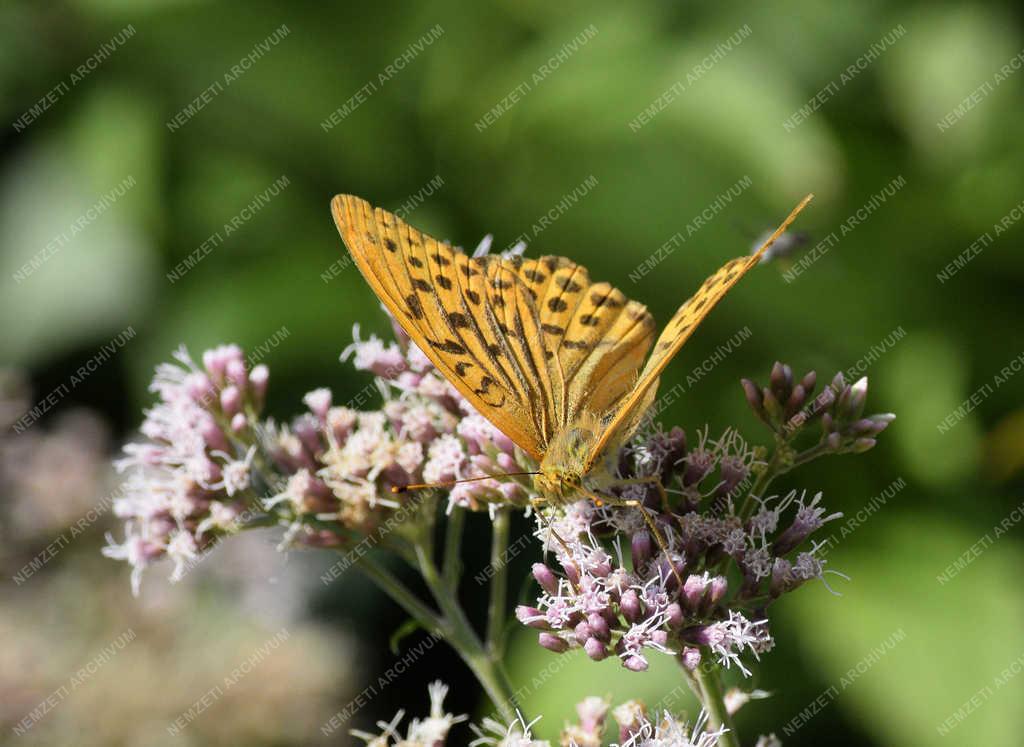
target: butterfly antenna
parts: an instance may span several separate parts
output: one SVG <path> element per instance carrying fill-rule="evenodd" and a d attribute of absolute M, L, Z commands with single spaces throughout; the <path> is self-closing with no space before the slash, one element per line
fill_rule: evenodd
<path fill-rule="evenodd" d="M 391 487 L 392 494 L 400 494 L 417 490 L 452 487 L 459 484 L 508 477 L 527 476 L 540 474 L 533 470 L 532 472 L 518 472 L 490 475 L 480 477 L 432 483 L 414 483 L 402 485 L 396 485 Z"/>

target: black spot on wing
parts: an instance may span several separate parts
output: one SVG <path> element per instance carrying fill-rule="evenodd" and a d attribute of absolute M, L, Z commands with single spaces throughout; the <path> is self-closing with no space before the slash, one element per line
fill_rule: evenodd
<path fill-rule="evenodd" d="M 462 355 L 466 354 L 466 349 L 462 344 L 455 340 L 447 339 L 442 342 L 425 338 L 428 344 L 432 347 L 443 352 L 455 355 Z"/>
<path fill-rule="evenodd" d="M 406 303 L 408 314 L 414 319 L 419 320 L 424 317 L 422 306 L 418 297 L 414 294 L 409 294 L 404 299 Z"/>

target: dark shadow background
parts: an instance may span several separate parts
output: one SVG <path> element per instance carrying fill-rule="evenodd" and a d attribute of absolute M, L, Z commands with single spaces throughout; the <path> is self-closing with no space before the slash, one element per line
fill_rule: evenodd
<path fill-rule="evenodd" d="M 870 409 L 899 415 L 874 452 L 818 462 L 779 485 L 824 492 L 827 506 L 853 515 L 869 504 L 876 510 L 828 554 L 829 566 L 850 575 L 837 598 L 818 584 L 791 596 L 775 610 L 776 649 L 765 657 L 752 682 L 776 696 L 747 706 L 738 719 L 745 741 L 773 730 L 789 745 L 1013 744 L 1024 727 L 1017 681 L 993 682 L 1024 653 L 1019 514 L 1024 456 L 1021 218 L 1024 196 L 1022 28 L 1013 3 L 744 4 L 461 2 L 349 4 L 84 0 L 53 3 L 11 2 L 0 8 L 0 344 L 6 408 L 13 422 L 129 326 L 134 337 L 24 434 L 4 433 L 4 661 L 0 683 L 4 733 L 120 631 L 132 624 L 140 639 L 16 743 L 163 744 L 166 724 L 218 678 L 220 656 L 226 668 L 286 621 L 304 632 L 294 651 L 173 743 L 347 744 L 348 736 L 321 737 L 318 727 L 395 661 L 386 641 L 403 620 L 399 611 L 355 574 L 325 589 L 317 579 L 329 560 L 312 553 L 277 556 L 269 534 L 173 587 L 156 570 L 132 600 L 124 567 L 98 558 L 105 520 L 21 585 L 8 580 L 104 492 L 106 459 L 140 421 L 152 368 L 182 342 L 194 352 L 227 340 L 253 348 L 284 327 L 289 334 L 269 355 L 272 413 L 287 419 L 314 386 L 354 393 L 367 381 L 337 359 L 357 322 L 366 331 L 387 331 L 373 294 L 351 267 L 330 276 L 343 251 L 327 207 L 332 194 L 351 191 L 391 210 L 407 205 L 412 224 L 470 249 L 488 232 L 501 249 L 525 233 L 532 253 L 565 253 L 648 305 L 662 322 L 721 261 L 744 252 L 808 191 L 818 195 L 798 223 L 808 240 L 788 257 L 757 268 L 703 325 L 663 381 L 684 390 L 663 418 L 688 428 L 738 426 L 750 439 L 764 439 L 737 385 L 741 375 L 764 379 L 776 358 L 824 377 L 858 364 L 871 377 Z M 527 701 L 553 730 L 585 693 L 656 698 L 678 683 L 669 663 L 645 675 L 574 661 Z M 425 713 L 427 682 L 439 676 L 453 685 L 452 710 L 477 711 L 479 691 L 451 653 L 439 645 L 353 718 L 364 729 L 400 708 Z M 283 176 L 288 183 L 173 283 L 167 275 Z M 133 186 L 34 270 L 24 266 L 126 178 Z M 513 674 L 524 683 L 552 661 L 525 633 L 512 643 Z M 644 275 L 637 268 L 708 209 L 713 217 Z M 483 541 L 469 549 L 466 605 L 481 612 L 485 591 L 471 580 L 488 553 Z M 791 736 L 782 728 L 830 686 L 842 691 Z M 850 680 L 849 671 L 895 633 L 901 641 Z M 983 704 L 956 726 L 955 711 L 988 686 Z M 942 583 L 938 577 L 980 541 L 985 547 Z M 112 51 L 73 82 L 74 71 L 106 46 Z M 251 53 L 256 59 L 228 84 L 224 75 Z M 532 557 L 517 558 L 512 578 L 525 578 Z M 721 347 L 745 328 L 744 341 L 722 356 Z M 206 90 L 208 99 L 189 116 L 181 114 Z M 901 487 L 882 504 L 876 500 L 894 481 Z M 487 536 L 479 516 L 468 537 Z"/>

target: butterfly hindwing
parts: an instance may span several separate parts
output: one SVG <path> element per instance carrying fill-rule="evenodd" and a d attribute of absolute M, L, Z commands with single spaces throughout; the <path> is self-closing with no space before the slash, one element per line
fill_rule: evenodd
<path fill-rule="evenodd" d="M 565 258 L 546 256 L 533 260 L 523 260 L 517 272 L 524 283 L 534 294 L 546 346 L 552 382 L 563 384 L 555 395 L 562 425 L 574 422 L 586 411 L 601 416 L 631 388 L 653 338 L 654 320 L 643 305 L 626 298 L 624 294 L 607 283 L 592 283 L 585 268 Z"/>

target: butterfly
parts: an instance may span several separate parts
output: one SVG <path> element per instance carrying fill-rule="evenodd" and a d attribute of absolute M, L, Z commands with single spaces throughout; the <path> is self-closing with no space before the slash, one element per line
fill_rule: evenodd
<path fill-rule="evenodd" d="M 486 418 L 540 465 L 532 480 L 540 501 L 560 506 L 586 495 L 599 504 L 617 502 L 605 490 L 611 485 L 630 481 L 616 480 L 614 462 L 619 449 L 633 433 L 656 394 L 660 374 L 710 311 L 783 233 L 813 196 L 809 194 L 755 253 L 731 260 L 707 279 L 679 309 L 655 341 L 656 324 L 646 307 L 605 282 L 592 282 L 585 267 L 564 257 L 470 256 L 414 228 L 395 215 L 352 195 L 336 195 L 331 204 L 337 228 L 366 281 L 404 330 L 455 388 Z M 620 500 L 617 505 L 639 505 Z"/>

